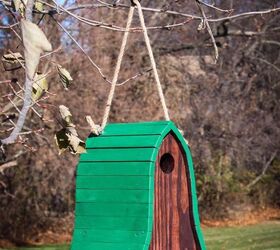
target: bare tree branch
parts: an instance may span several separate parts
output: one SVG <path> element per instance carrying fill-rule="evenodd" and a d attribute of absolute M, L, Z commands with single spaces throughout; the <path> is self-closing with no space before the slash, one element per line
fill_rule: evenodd
<path fill-rule="evenodd" d="M 17 123 L 14 128 L 11 134 L 6 138 L 2 140 L 1 141 L 2 144 L 10 144 L 15 142 L 24 125 L 26 117 L 32 102 L 32 84 L 33 82 L 31 78 L 30 80 L 26 71 L 25 88 L 24 102 L 20 114 L 19 112 L 19 117 Z M 28 21 L 32 21 L 32 12 L 34 4 L 34 0 L 28 0 L 26 7 L 26 18 Z"/>
<path fill-rule="evenodd" d="M 202 0 L 198 0 L 199 3 L 206 6 L 206 7 L 211 8 L 218 11 L 222 12 L 231 13 L 233 12 L 233 9 L 222 9 L 218 7 L 216 7 L 213 3 L 212 5 L 204 2 Z"/>
<path fill-rule="evenodd" d="M 280 73 L 280 68 L 277 67 L 277 66 L 270 62 L 265 59 L 258 57 L 251 57 L 252 59 L 259 60 L 259 61 L 264 63 L 276 70 L 276 71 Z"/>
<path fill-rule="evenodd" d="M 31 23 L 33 18 L 32 16 L 34 3 L 34 0 L 28 0 L 26 5 L 25 12 L 25 17 L 27 21 L 28 19 Z"/>
<path fill-rule="evenodd" d="M 280 7 L 278 8 L 274 8 L 266 10 L 246 12 L 229 16 L 220 18 L 208 18 L 209 23 L 210 22 L 219 22 L 232 19 L 237 19 L 243 17 L 248 17 L 252 16 L 259 15 L 267 14 L 280 11 Z M 179 16 L 187 17 L 198 20 L 202 20 L 202 17 L 195 15 L 180 12 L 176 11 L 172 11 L 164 9 L 150 8 L 146 7 L 142 7 L 142 11 L 155 12 L 161 13 L 163 14 Z M 72 11 L 76 10 L 94 8 L 100 8 L 108 6 L 113 7 L 113 5 L 111 4 L 104 5 L 88 4 L 79 4 L 81 5 L 77 5 L 67 8 L 68 11 Z M 128 8 L 131 6 L 122 4 L 118 4 L 117 8 L 115 9 L 122 8 Z"/>
<path fill-rule="evenodd" d="M 207 30 L 211 38 L 211 42 L 212 41 L 215 52 L 215 63 L 216 63 L 219 57 L 219 53 L 218 48 L 216 43 L 215 38 L 213 34 L 212 30 L 209 24 L 208 19 L 203 8 L 201 4 L 201 1 L 197 0 L 196 1 L 197 5 L 202 15 L 203 19 L 202 21 L 205 26 L 206 24 Z"/>
<path fill-rule="evenodd" d="M 278 151 L 276 150 L 271 156 L 267 163 L 265 165 L 263 169 L 261 174 L 250 183 L 248 184 L 246 188 L 249 189 L 253 186 L 259 182 L 266 173 L 266 172 L 274 159 L 276 156 Z"/>
<path fill-rule="evenodd" d="M 6 163 L 5 163 L 1 165 L 0 166 L 0 173 L 3 174 L 6 169 L 17 166 L 18 164 L 18 162 L 16 161 L 11 161 Z"/>

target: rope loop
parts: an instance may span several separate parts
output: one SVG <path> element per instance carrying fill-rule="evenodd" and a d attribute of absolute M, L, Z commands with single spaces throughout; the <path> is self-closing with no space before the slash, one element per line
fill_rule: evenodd
<path fill-rule="evenodd" d="M 168 111 L 163 92 L 155 60 L 147 30 L 146 24 L 145 23 L 144 16 L 140 2 L 140 0 L 131 0 L 131 6 L 129 10 L 128 18 L 127 23 L 122 42 L 116 65 L 110 90 L 106 104 L 103 118 L 101 127 L 101 131 L 103 131 L 108 121 L 109 115 L 111 108 L 113 99 L 120 70 L 127 42 L 135 8 L 137 6 L 139 17 L 145 40 L 146 45 L 151 63 L 153 70 L 154 75 L 156 82 L 161 104 L 163 108 L 164 114 L 166 120 L 170 120 Z"/>
<path fill-rule="evenodd" d="M 147 29 L 144 18 L 144 16 L 140 2 L 137 0 L 132 0 L 136 5 L 137 6 L 141 24 L 143 31 L 146 45 L 149 55 L 154 74 L 155 79 L 157 84 L 157 87 L 161 103 L 163 108 L 165 118 L 168 122 L 170 119 L 169 114 L 165 100 L 162 88 L 160 81 L 156 64 L 153 52 L 148 34 Z"/>

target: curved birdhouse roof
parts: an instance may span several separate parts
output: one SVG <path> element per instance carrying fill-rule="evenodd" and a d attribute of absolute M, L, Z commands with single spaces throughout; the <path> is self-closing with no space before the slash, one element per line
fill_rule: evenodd
<path fill-rule="evenodd" d="M 199 240 L 203 241 L 202 235 L 200 231 L 193 166 L 190 150 L 185 140 L 173 122 L 168 121 L 108 124 L 101 136 L 90 136 L 85 143 L 87 152 L 81 155 L 77 170 L 76 191 L 75 226 L 71 249 L 73 250 L 112 249 L 116 250 L 121 249 L 148 249 L 151 241 L 153 225 L 153 209 L 155 164 L 160 147 L 166 134 L 173 133 L 184 150 L 187 159 L 191 184 L 192 202 L 192 210 Z"/>

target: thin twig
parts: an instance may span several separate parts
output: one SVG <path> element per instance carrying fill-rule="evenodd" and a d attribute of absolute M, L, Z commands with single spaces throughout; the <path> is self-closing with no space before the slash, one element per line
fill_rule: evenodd
<path fill-rule="evenodd" d="M 62 46 L 59 46 L 58 48 L 50 52 L 46 53 L 40 57 L 41 59 L 49 56 L 61 50 L 62 48 Z"/>
<path fill-rule="evenodd" d="M 24 100 L 24 98 L 20 95 L 18 94 L 23 91 L 22 89 L 19 93 L 15 91 L 15 90 L 11 84 L 9 84 L 9 85 L 13 92 L 15 96 L 16 96 L 22 100 Z M 44 117 L 33 107 L 33 106 L 32 104 L 31 108 L 34 113 L 40 118 Z M 14 105 L 16 109 L 20 112 L 18 109 L 16 105 Z M 11 100 L 10 102 L 13 104 Z"/>
<path fill-rule="evenodd" d="M 274 159 L 276 156 L 278 151 L 276 150 L 271 156 L 267 163 L 265 165 L 263 169 L 261 174 L 255 178 L 252 182 L 248 184 L 246 188 L 249 189 L 253 186 L 259 182 L 266 173 L 266 172 Z"/>
<path fill-rule="evenodd" d="M 265 59 L 257 57 L 251 57 L 253 56 L 249 57 L 256 60 L 260 60 L 259 61 L 264 63 L 276 70 L 276 71 L 280 73 L 280 68 L 275 65 L 274 64 L 270 62 Z"/>
<path fill-rule="evenodd" d="M 99 73 L 103 79 L 107 82 L 111 84 L 111 82 L 110 82 L 102 71 L 100 67 L 94 62 L 88 54 L 82 47 L 76 39 L 65 29 L 63 25 L 59 22 L 52 16 L 53 19 L 61 28 L 78 47 L 88 59 L 90 62 Z"/>
<path fill-rule="evenodd" d="M 20 24 L 18 23 L 20 22 L 16 22 L 16 23 L 9 25 L 4 26 L 0 25 L 0 29 L 10 29 Z"/>
<path fill-rule="evenodd" d="M 280 7 L 276 8 L 270 9 L 267 10 L 257 11 L 246 12 L 225 17 L 219 18 L 208 18 L 209 23 L 210 22 L 219 22 L 232 19 L 237 19 L 243 17 L 248 17 L 258 15 L 268 14 L 274 12 L 278 12 L 280 11 Z M 144 11 L 151 12 L 155 12 L 163 14 L 179 16 L 187 17 L 198 20 L 202 20 L 203 18 L 199 16 L 186 13 L 184 13 L 177 11 L 173 11 L 164 9 L 150 8 L 146 7 L 142 7 L 143 12 Z M 108 7 L 109 6 L 113 7 L 113 5 L 111 4 L 104 5 L 88 4 L 79 4 L 81 5 L 77 5 L 67 8 L 68 11 L 73 11 L 83 9 Z M 128 8 L 131 6 L 123 4 L 119 4 L 114 8 L 117 9 Z"/>
<path fill-rule="evenodd" d="M 197 0 L 199 3 L 209 8 L 211 8 L 218 11 L 222 12 L 231 13 L 235 10 L 232 9 L 222 9 L 218 7 L 216 7 L 213 3 L 212 5 L 204 2 L 201 0 Z"/>
<path fill-rule="evenodd" d="M 130 81 L 135 79 L 141 76 L 142 76 L 147 73 L 153 70 L 151 69 L 153 68 L 150 68 L 144 71 L 145 72 L 140 72 L 137 74 L 133 76 L 122 82 L 117 84 L 117 86 L 121 86 L 124 85 Z"/>
<path fill-rule="evenodd" d="M 208 18 L 209 23 L 214 22 L 219 22 L 232 19 L 237 19 L 243 17 L 249 17 L 251 16 L 267 14 L 280 11 L 280 7 L 276 7 L 278 8 L 266 9 L 268 10 L 254 11 L 246 12 L 229 16 L 225 17 L 217 18 Z M 66 8 L 68 11 L 74 11 L 84 9 L 89 9 L 110 8 L 108 7 L 113 8 L 117 10 L 120 9 L 126 9 L 130 7 L 130 5 L 122 4 L 117 4 L 119 5 L 115 6 L 112 4 L 106 3 L 103 4 L 80 4 L 76 5 Z M 202 20 L 202 17 L 196 15 L 174 11 L 163 9 L 152 8 L 146 7 L 142 7 L 142 11 L 161 13 L 159 14 L 173 15 L 177 16 L 188 17 L 197 20 Z M 54 6 L 44 1 L 40 0 L 39 1 L 39 2 L 43 3 L 51 8 L 51 9 L 46 11 L 40 12 L 40 14 L 44 13 L 45 14 L 49 14 L 53 15 L 58 14 L 56 6 Z M 4 5 L 10 7 L 11 9 L 11 2 L 9 1 L 2 1 L 6 4 Z M 209 7 L 213 7 L 211 4 Z"/>
<path fill-rule="evenodd" d="M 206 25 L 207 29 L 208 32 L 211 38 L 211 40 L 213 44 L 215 52 L 215 62 L 216 64 L 219 57 L 219 53 L 218 48 L 216 43 L 215 38 L 213 34 L 212 30 L 209 24 L 208 19 L 202 6 L 200 1 L 198 0 L 196 0 L 197 5 L 202 15 L 204 24 Z"/>
<path fill-rule="evenodd" d="M 11 161 L 6 163 L 5 163 L 1 165 L 0 166 L 0 173 L 3 174 L 6 169 L 17 166 L 18 164 L 18 162 L 16 161 Z"/>

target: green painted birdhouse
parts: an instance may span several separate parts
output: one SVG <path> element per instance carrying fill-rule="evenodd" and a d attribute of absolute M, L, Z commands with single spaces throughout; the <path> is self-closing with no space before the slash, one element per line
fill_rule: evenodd
<path fill-rule="evenodd" d="M 86 142 L 87 153 L 81 155 L 77 171 L 76 190 L 75 226 L 71 247 L 72 250 L 178 250 L 206 249 L 200 227 L 193 164 L 190 149 L 182 135 L 171 121 L 152 122 L 113 124 L 107 125 L 101 136 L 89 136 Z"/>

